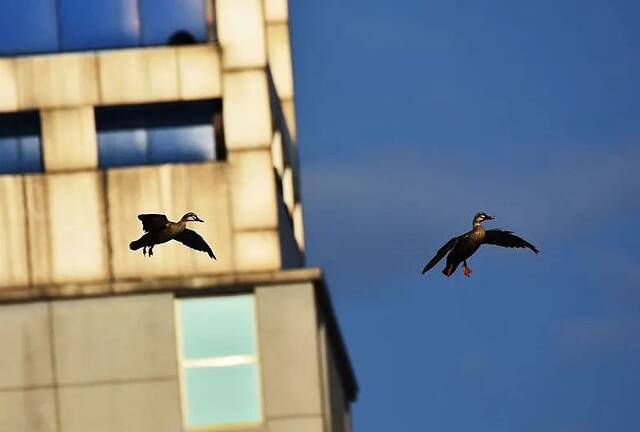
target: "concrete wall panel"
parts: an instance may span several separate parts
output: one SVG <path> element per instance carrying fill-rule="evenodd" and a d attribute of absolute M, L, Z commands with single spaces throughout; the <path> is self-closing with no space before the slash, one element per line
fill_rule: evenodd
<path fill-rule="evenodd" d="M 305 240 L 304 227 L 303 212 L 301 203 L 297 203 L 294 208 L 292 217 L 293 221 L 294 234 L 299 250 L 304 251 L 305 249 Z"/>
<path fill-rule="evenodd" d="M 17 110 L 18 105 L 17 96 L 17 89 L 15 65 L 14 59 L 9 58 L 7 59 L 0 59 L 0 112 Z"/>
<path fill-rule="evenodd" d="M 106 231 L 103 204 L 103 191 L 100 172 L 81 172 L 72 174 L 56 174 L 47 176 L 47 193 L 49 212 L 49 237 L 51 244 L 52 280 L 59 283 L 104 280 L 108 278 L 108 269 L 106 239 Z"/>
<path fill-rule="evenodd" d="M 0 431 L 15 432 L 57 432 L 54 397 L 54 393 L 52 389 L 40 389 L 38 390 L 18 391 L 0 392 Z"/>
<path fill-rule="evenodd" d="M 176 376 L 177 370 L 173 302 L 172 294 L 162 294 L 89 299 L 58 302 L 53 303 L 54 343 L 58 382 L 62 384 L 83 384 L 108 381 L 146 379 Z"/>
<path fill-rule="evenodd" d="M 31 304 L 20 304 L 0 306 L 0 346 L 2 346 L 2 355 L 0 355 L 0 389 L 15 388 L 39 385 L 47 385 L 52 383 L 52 364 L 50 352 L 49 323 L 48 307 L 46 303 L 35 303 Z M 1 428 L 0 430 L 9 430 Z"/>
<path fill-rule="evenodd" d="M 265 20 L 270 23 L 275 22 L 279 23 L 284 22 L 288 20 L 288 7 L 287 0 L 263 0 L 264 6 Z"/>
<path fill-rule="evenodd" d="M 201 46 L 186 46 L 177 48 L 178 69 L 180 98 L 185 100 L 209 98 L 217 98 L 222 95 L 221 72 L 220 55 L 217 48 L 212 45 L 203 45 Z"/>
<path fill-rule="evenodd" d="M 205 163 L 204 164 L 172 165 L 120 169 L 108 171 L 108 194 L 110 239 L 114 275 L 117 279 L 155 277 L 159 276 L 172 277 L 230 272 L 233 268 L 233 247 L 229 203 L 229 195 L 226 164 Z M 190 211 L 194 211 L 205 223 L 189 223 L 190 227 L 202 235 L 212 248 L 218 259 L 214 262 L 204 253 L 192 250 L 177 242 L 173 241 L 157 246 L 151 258 L 144 257 L 141 250 L 133 252 L 129 248 L 129 243 L 143 235 L 142 226 L 136 215 L 142 213 L 165 213 L 170 220 L 177 220 Z"/>
<path fill-rule="evenodd" d="M 80 108 L 45 110 L 41 112 L 43 152 L 45 169 L 50 172 L 75 169 L 96 168 L 98 161 L 98 152 L 93 107 L 80 107 Z"/>
<path fill-rule="evenodd" d="M 289 213 L 292 214 L 295 204 L 295 188 L 294 183 L 293 172 L 291 168 L 287 167 L 284 171 L 282 178 L 282 182 L 283 200 L 286 206 Z"/>
<path fill-rule="evenodd" d="M 175 220 L 186 212 L 184 202 L 180 202 L 184 197 L 176 189 L 175 167 L 166 165 L 165 166 L 118 169 L 107 171 L 107 183 L 109 212 L 108 217 L 113 270 L 115 279 L 130 278 L 145 278 L 161 276 L 167 277 L 171 276 L 175 277 L 185 274 L 189 267 L 189 259 L 190 251 L 182 250 L 182 245 L 172 242 L 156 246 L 153 258 L 143 257 L 142 250 L 134 251 L 129 250 L 129 243 L 139 238 L 144 234 L 141 223 L 137 218 L 138 213 L 165 213 L 170 220 Z"/>
<path fill-rule="evenodd" d="M 318 416 L 319 417 L 289 418 L 285 419 L 269 420 L 267 428 L 267 432 L 326 432 L 323 428 L 323 422 L 322 418 Z"/>
<path fill-rule="evenodd" d="M 271 144 L 271 152 L 272 164 L 279 176 L 283 175 L 285 165 L 283 153 L 282 138 L 280 131 L 276 131 L 273 136 Z"/>
<path fill-rule="evenodd" d="M 224 69 L 255 67 L 260 67 L 266 64 L 264 27 L 263 16 L 263 6 L 260 0 L 216 0 L 217 31 L 219 42 L 222 46 L 223 60 Z"/>
<path fill-rule="evenodd" d="M 277 230 L 244 231 L 236 231 L 234 235 L 234 249 L 235 255 L 236 271 L 241 272 L 272 270 L 280 269 L 281 265 L 280 245 Z"/>
<path fill-rule="evenodd" d="M 61 427 L 63 432 L 113 432 L 117 431 L 128 432 L 176 432 L 181 431 L 180 404 L 178 393 L 178 384 L 174 381 L 157 381 L 153 382 L 118 384 L 96 386 L 63 388 L 60 392 L 60 407 Z"/>
<path fill-rule="evenodd" d="M 263 376 L 266 414 L 267 418 L 281 416 L 321 415 L 322 408 L 320 382 L 320 369 L 318 352 L 317 327 L 314 287 L 310 284 L 283 285 L 270 287 L 259 287 L 256 292 L 258 324 Z"/>
<path fill-rule="evenodd" d="M 175 100 L 179 98 L 176 52 L 173 47 L 163 47 L 161 48 L 150 48 L 99 52 L 98 57 L 102 103 L 107 104 L 137 103 Z"/>
<path fill-rule="evenodd" d="M 29 175 L 24 177 L 26 197 L 26 206 L 28 217 L 29 257 L 32 283 L 37 284 L 41 284 L 50 283 L 52 279 L 52 256 L 50 240 L 50 230 L 49 207 L 47 193 L 47 184 L 46 177 L 41 175 Z"/>
<path fill-rule="evenodd" d="M 83 105 L 95 105 L 98 101 L 98 86 L 96 60 L 94 53 L 69 53 L 63 54 L 20 57 L 16 58 L 18 85 L 18 109 L 68 107 Z"/>
<path fill-rule="evenodd" d="M 225 73 L 223 81 L 223 106 L 225 141 L 229 151 L 241 149 L 260 147 L 268 148 L 272 138 L 272 132 L 271 115 L 266 77 L 264 71 L 244 71 L 240 72 Z"/>
<path fill-rule="evenodd" d="M 267 41 L 268 59 L 274 82 L 278 96 L 282 99 L 289 99 L 293 97 L 293 80 L 290 41 L 288 24 L 286 22 L 279 24 L 269 24 L 267 27 Z"/>
<path fill-rule="evenodd" d="M 232 191 L 233 223 L 235 229 L 254 228 L 269 228 L 277 226 L 277 217 L 275 179 L 270 152 L 266 150 L 259 150 L 255 151 L 246 151 L 229 154 L 229 162 L 231 166 L 231 183 Z"/>
<path fill-rule="evenodd" d="M 294 100 L 282 100 L 281 103 L 284 115 L 286 119 L 288 128 L 291 136 L 294 141 L 296 140 L 297 132 L 296 118 Z"/>
<path fill-rule="evenodd" d="M 0 176 L 0 238 L 2 242 L 0 249 L 0 286 L 26 286 L 30 283 L 28 260 L 25 208 L 22 176 Z"/>
<path fill-rule="evenodd" d="M 196 223 L 190 224 L 209 244 L 217 257 L 217 261 L 212 261 L 205 253 L 194 251 L 191 254 L 194 272 L 198 274 L 213 274 L 230 272 L 235 268 L 233 248 L 230 194 L 230 187 L 228 177 L 228 169 L 221 164 L 184 167 L 185 176 L 188 172 L 189 182 L 187 207 L 198 214 L 206 223 Z"/>

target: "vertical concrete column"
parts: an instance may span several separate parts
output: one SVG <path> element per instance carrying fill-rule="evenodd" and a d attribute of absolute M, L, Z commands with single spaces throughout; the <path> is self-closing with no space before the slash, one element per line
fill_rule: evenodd
<path fill-rule="evenodd" d="M 250 69 L 223 73 L 223 112 L 225 137 L 231 169 L 230 173 L 234 238 L 235 261 L 238 270 L 243 271 L 275 269 L 281 267 L 281 256 L 277 231 L 278 222 L 277 213 L 277 199 L 273 166 L 270 147 L 272 134 L 271 117 L 265 69 Z"/>
<path fill-rule="evenodd" d="M 274 84 L 293 144 L 295 147 L 297 132 L 295 113 L 291 44 L 289 32 L 288 11 L 288 0 L 262 0 L 264 8 L 264 13 L 266 32 L 267 57 Z M 299 250 L 303 253 L 305 248 L 302 209 L 293 179 L 294 173 L 289 169 L 279 173 L 283 181 L 283 192 L 288 211 L 292 218 L 294 235 Z"/>
<path fill-rule="evenodd" d="M 276 88 L 292 139 L 296 141 L 296 129 L 292 67 L 292 58 L 289 32 L 287 0 L 263 0 L 266 31 L 267 57 Z"/>
<path fill-rule="evenodd" d="M 80 169 L 92 169 L 98 166 L 98 152 L 93 107 L 87 106 L 76 108 L 41 110 L 42 141 L 45 170 L 49 172 Z"/>
<path fill-rule="evenodd" d="M 2 242 L 0 249 L 0 292 L 5 293 L 4 287 L 9 287 L 13 290 L 17 287 L 23 287 L 27 290 L 30 283 L 28 259 L 25 206 L 23 190 L 24 184 L 21 176 L 0 176 L 0 238 Z"/>
<path fill-rule="evenodd" d="M 294 431 L 317 432 L 323 431 L 323 415 L 320 360 L 317 320 L 314 288 L 312 282 L 256 288 L 256 297 L 261 365 L 267 432 L 290 432 Z"/>
<path fill-rule="evenodd" d="M 231 169 L 230 174 L 235 263 L 237 271 L 251 271 L 276 269 L 281 267 L 281 254 L 278 235 L 277 200 L 270 145 L 273 135 L 266 70 L 266 55 L 264 12 L 261 0 L 216 0 L 217 33 L 221 49 L 224 134 Z"/>
<path fill-rule="evenodd" d="M 216 12 L 218 40 L 223 52 L 222 61 L 225 70 L 263 67 L 266 63 L 265 38 L 264 27 L 263 8 L 260 0 L 216 0 Z"/>
<path fill-rule="evenodd" d="M 18 105 L 17 98 L 17 89 L 16 80 L 15 61 L 10 58 L 8 59 L 0 59 L 0 112 L 9 111 L 15 111 Z"/>

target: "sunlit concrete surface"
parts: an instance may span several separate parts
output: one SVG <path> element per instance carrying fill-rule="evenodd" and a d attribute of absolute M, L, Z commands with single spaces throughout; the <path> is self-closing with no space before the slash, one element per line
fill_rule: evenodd
<path fill-rule="evenodd" d="M 218 0 L 202 6 L 191 0 L 182 2 L 177 18 L 209 32 L 197 40 L 154 46 L 114 46 L 70 52 L 28 52 L 0 59 L 0 114 L 29 110 L 40 131 L 3 131 L 14 165 L 0 177 L 0 354 L 0 431 L 33 432 L 146 432 L 210 430 L 244 432 L 350 432 L 350 403 L 357 398 L 357 383 L 320 269 L 305 267 L 303 211 L 299 183 L 292 63 L 286 0 Z M 211 397 L 210 388 L 195 389 L 187 375 L 194 369 L 226 373 L 238 365 L 251 366 L 252 382 L 232 382 L 228 389 L 251 388 L 236 400 L 253 399 L 260 418 L 202 428 L 189 427 L 188 411 L 198 405 L 187 397 Z M 207 321 L 184 324 L 180 305 L 189 301 L 216 302 L 237 295 L 250 300 L 255 336 L 251 352 L 226 352 L 219 355 L 185 358 L 185 340 L 213 351 L 225 344 L 219 340 L 244 325 L 231 313 L 220 329 L 212 329 Z M 144 234 L 137 214 L 160 213 L 175 221 L 191 210 L 206 222 L 188 224 L 211 246 L 218 260 L 175 241 L 155 246 L 153 258 L 129 249 L 129 243 Z M 129 19 L 141 26 L 136 31 L 166 32 L 167 19 L 157 21 L 158 29 L 147 28 L 134 1 Z M 25 151 L 37 152 L 42 167 L 21 168 Z M 202 109 L 205 120 L 194 121 L 191 108 Z M 227 343 L 234 350 L 239 337 Z"/>

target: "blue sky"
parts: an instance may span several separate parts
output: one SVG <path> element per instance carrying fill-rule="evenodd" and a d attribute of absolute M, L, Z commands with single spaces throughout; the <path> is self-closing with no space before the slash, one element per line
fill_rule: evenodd
<path fill-rule="evenodd" d="M 309 263 L 324 267 L 361 387 L 360 400 L 353 406 L 355 430 L 520 431 L 640 431 L 640 287 L 638 271 L 640 164 L 640 27 L 635 24 L 640 5 L 634 1 L 575 0 L 501 1 L 441 0 L 392 2 L 377 0 L 290 2 L 303 194 Z M 473 214 L 480 209 L 498 217 L 490 226 L 512 229 L 541 248 L 541 254 L 485 247 L 470 260 L 474 275 L 468 280 L 459 273 L 448 279 L 439 273 L 441 265 L 423 277 L 420 268 L 447 239 L 469 229 Z"/>

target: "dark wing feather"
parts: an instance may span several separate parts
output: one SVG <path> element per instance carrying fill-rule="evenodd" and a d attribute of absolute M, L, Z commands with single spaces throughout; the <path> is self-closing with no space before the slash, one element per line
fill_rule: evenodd
<path fill-rule="evenodd" d="M 523 239 L 515 235 L 510 231 L 496 229 L 486 230 L 483 244 L 489 244 L 511 248 L 530 248 L 536 255 L 539 251 L 535 246 Z"/>
<path fill-rule="evenodd" d="M 189 229 L 186 229 L 182 232 L 173 238 L 186 246 L 187 246 L 193 249 L 204 252 L 208 254 L 210 258 L 216 259 L 216 258 L 211 248 L 201 236 L 195 232 Z"/>
<path fill-rule="evenodd" d="M 150 232 L 159 230 L 165 227 L 169 222 L 166 216 L 161 214 L 139 214 L 138 219 L 143 223 L 143 230 L 146 232 Z"/>
<path fill-rule="evenodd" d="M 460 237 L 455 237 L 451 239 L 437 251 L 436 255 L 426 264 L 422 271 L 422 275 L 425 273 L 437 264 L 450 250 L 454 248 L 458 241 Z"/>

